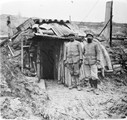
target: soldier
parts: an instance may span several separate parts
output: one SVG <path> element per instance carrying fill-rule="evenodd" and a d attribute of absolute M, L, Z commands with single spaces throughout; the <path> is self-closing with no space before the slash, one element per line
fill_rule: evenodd
<path fill-rule="evenodd" d="M 75 35 L 73 35 L 70 39 L 70 41 L 66 44 L 64 54 L 64 65 L 66 66 L 70 73 L 72 78 L 73 79 L 75 83 L 74 86 L 72 83 L 70 87 L 69 85 L 69 89 L 71 89 L 75 87 L 77 87 L 77 88 L 80 92 L 81 88 L 79 78 L 80 72 L 80 68 L 82 63 L 83 57 L 82 52 L 82 48 L 80 42 L 76 41 L 75 39 Z"/>
<path fill-rule="evenodd" d="M 90 82 L 91 89 L 87 90 L 89 91 L 87 92 L 92 91 L 96 94 L 99 94 L 97 90 L 98 74 L 98 70 L 97 65 L 100 64 L 100 49 L 98 44 L 96 43 L 98 42 L 94 42 L 93 39 L 93 35 L 91 34 L 87 34 L 86 36 L 87 40 L 87 44 L 83 46 L 85 47 L 83 48 L 84 62 L 84 68 L 85 76 L 88 80 L 89 78 L 89 84 Z"/>

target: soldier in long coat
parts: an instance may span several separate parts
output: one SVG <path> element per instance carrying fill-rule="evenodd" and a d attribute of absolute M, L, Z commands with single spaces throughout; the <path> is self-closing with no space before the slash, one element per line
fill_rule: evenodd
<path fill-rule="evenodd" d="M 84 68 L 85 76 L 88 80 L 89 78 L 89 82 L 92 89 L 87 90 L 90 91 L 94 91 L 97 95 L 98 93 L 97 89 L 98 75 L 98 70 L 97 65 L 100 64 L 100 49 L 98 44 L 96 43 L 98 42 L 94 42 L 93 39 L 93 35 L 91 34 L 87 34 L 86 36 L 87 40 L 87 44 L 85 45 L 84 46 L 83 50 L 84 64 Z"/>
<path fill-rule="evenodd" d="M 73 80 L 73 81 L 75 84 L 72 83 L 69 87 L 69 89 L 72 89 L 73 87 L 77 87 L 78 90 L 81 90 L 80 82 L 79 78 L 80 74 L 80 69 L 82 62 L 83 58 L 82 49 L 80 42 L 75 40 L 74 37 L 74 36 L 70 38 L 70 42 L 67 43 L 65 47 L 64 54 L 64 63 L 67 68 L 69 71 Z"/>

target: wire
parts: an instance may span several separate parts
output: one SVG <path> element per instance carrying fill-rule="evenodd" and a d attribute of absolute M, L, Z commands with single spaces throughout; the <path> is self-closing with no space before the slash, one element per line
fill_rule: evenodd
<path fill-rule="evenodd" d="M 93 10 L 97 4 L 98 4 L 99 0 L 97 0 L 93 5 L 85 17 L 85 19 L 88 18 L 88 17 Z"/>

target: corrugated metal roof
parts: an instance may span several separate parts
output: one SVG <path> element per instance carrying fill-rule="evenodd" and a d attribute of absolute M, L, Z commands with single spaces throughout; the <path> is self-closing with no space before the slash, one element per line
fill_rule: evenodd
<path fill-rule="evenodd" d="M 43 35 L 36 33 L 35 32 L 35 36 L 45 38 L 60 39 L 61 40 L 68 40 L 68 38 L 64 37 L 60 37 L 56 36 L 52 35 L 54 36 L 44 35 Z"/>
<path fill-rule="evenodd" d="M 45 24 L 41 24 L 39 27 L 39 28 L 47 30 L 52 28 L 51 24 L 43 23 Z"/>
<path fill-rule="evenodd" d="M 86 34 L 83 30 L 79 29 L 79 27 L 77 25 L 73 24 L 66 23 L 67 26 L 72 30 L 73 30 L 73 32 L 79 36 L 86 36 Z"/>
<path fill-rule="evenodd" d="M 72 30 L 67 27 L 66 26 L 55 23 L 52 23 L 53 29 L 56 34 L 57 32 L 57 35 L 62 37 L 65 36 L 69 35 L 70 34 L 74 33 Z"/>
<path fill-rule="evenodd" d="M 62 24 L 56 23 L 47 23 L 49 24 L 43 23 L 45 24 L 41 24 L 38 29 L 39 29 L 41 30 L 38 30 L 42 32 L 39 34 L 44 34 L 42 33 L 46 34 L 46 32 L 48 36 L 49 34 L 52 35 L 53 35 L 54 32 L 54 36 L 55 35 L 59 37 L 69 36 L 67 35 L 71 34 L 75 32 L 66 26 Z"/>
<path fill-rule="evenodd" d="M 18 33 L 23 32 L 24 32 L 28 29 L 33 29 L 36 34 L 37 32 L 37 35 L 43 36 L 44 34 L 45 38 L 47 36 L 52 37 L 56 36 L 57 38 L 64 37 L 66 38 L 70 36 L 70 34 L 75 34 L 79 36 L 85 36 L 85 33 L 78 28 L 78 26 L 74 25 L 68 21 L 60 20 L 53 19 L 55 20 L 49 19 L 33 19 L 31 18 L 27 20 L 19 26 L 17 27 L 18 31 Z"/>
<path fill-rule="evenodd" d="M 85 32 L 76 27 L 72 25 L 71 24 L 71 23 L 62 24 L 56 23 L 44 23 L 40 25 L 39 25 L 38 29 L 41 29 L 38 31 L 41 31 L 40 34 L 55 35 L 59 37 L 66 37 L 70 35 L 71 34 L 75 34 L 79 36 L 85 36 L 86 35 Z"/>
<path fill-rule="evenodd" d="M 35 23 L 43 24 L 41 23 L 57 23 L 61 24 L 70 23 L 70 21 L 68 20 L 64 20 L 52 19 L 40 19 L 36 18 L 34 19 Z"/>

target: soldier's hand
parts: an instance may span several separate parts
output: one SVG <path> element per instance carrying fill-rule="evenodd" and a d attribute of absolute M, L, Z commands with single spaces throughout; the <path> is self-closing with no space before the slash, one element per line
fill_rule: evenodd
<path fill-rule="evenodd" d="M 79 63 L 82 64 L 83 62 L 83 60 L 80 60 Z"/>
<path fill-rule="evenodd" d="M 80 68 L 83 62 L 83 60 L 80 60 L 79 62 Z"/>
<path fill-rule="evenodd" d="M 97 60 L 97 65 L 100 65 L 100 60 Z"/>
<path fill-rule="evenodd" d="M 64 66 L 66 66 L 67 62 L 68 61 L 64 60 Z"/>

